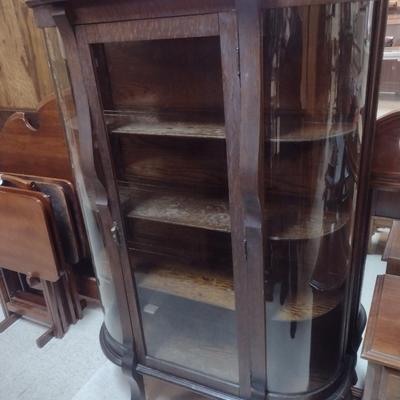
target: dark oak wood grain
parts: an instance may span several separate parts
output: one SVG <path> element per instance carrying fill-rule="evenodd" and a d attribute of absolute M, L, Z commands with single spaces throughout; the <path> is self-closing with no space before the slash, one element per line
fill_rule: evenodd
<path fill-rule="evenodd" d="M 113 150 L 117 153 L 119 168 L 118 173 L 120 182 L 131 186 L 140 185 L 145 187 L 157 186 L 167 188 L 172 187 L 179 191 L 184 191 L 195 194 L 212 193 L 223 195 L 227 192 L 227 180 L 226 149 L 224 141 L 202 140 L 186 138 L 171 140 L 165 137 L 157 138 L 147 136 L 135 137 L 124 136 L 117 139 L 113 144 Z"/>
<path fill-rule="evenodd" d="M 161 0 L 140 0 L 132 4 L 129 0 L 125 0 L 112 4 L 107 0 L 90 0 L 83 3 L 78 0 L 72 3 L 74 7 L 76 15 L 76 23 L 80 24 L 85 23 L 90 23 L 113 22 L 124 20 L 157 18 L 164 17 L 170 17 L 182 15 L 210 14 L 220 11 L 230 11 L 234 6 L 233 0 L 203 0 L 200 6 L 197 0 L 179 0 L 172 3 Z M 41 15 L 46 16 L 46 10 L 39 6 L 53 3 L 50 1 L 42 1 L 30 0 L 27 2 L 30 6 L 37 7 L 37 13 L 43 24 L 50 24 L 53 22 L 48 18 L 40 18 Z M 93 13 L 93 5 L 96 5 L 96 13 Z"/>
<path fill-rule="evenodd" d="M 164 119 L 168 120 L 168 115 L 163 115 L 160 111 L 182 111 L 194 110 L 223 115 L 223 98 L 221 77 L 220 48 L 218 37 L 203 37 L 161 40 L 114 42 L 103 45 L 106 64 L 105 69 L 108 75 L 108 83 L 114 109 L 135 110 L 142 110 L 141 117 L 149 117 L 149 112 L 153 110 L 155 116 L 159 116 L 160 122 Z M 176 115 L 176 122 L 184 122 L 185 114 Z M 107 81 L 107 76 L 102 72 L 99 76 L 99 82 Z M 195 122 L 202 115 L 197 115 L 189 122 Z M 207 122 L 207 114 L 202 122 Z M 106 97 L 103 89 L 102 98 Z M 170 120 L 174 121 L 172 114 Z M 107 109 L 107 103 L 103 106 Z M 185 64 L 185 68 L 180 67 Z"/>
<path fill-rule="evenodd" d="M 193 37 L 214 36 L 218 34 L 218 19 L 216 14 L 204 15 L 166 18 L 166 19 L 161 18 L 152 20 L 117 22 L 113 24 L 113 33 L 112 38 L 109 34 L 109 24 L 97 24 L 89 26 L 85 29 L 87 34 L 88 43 L 104 43 L 115 42 L 165 39 L 176 39 L 184 37 Z"/>
<path fill-rule="evenodd" d="M 251 375 L 251 382 L 252 398 L 264 397 L 266 388 L 266 379 L 265 308 L 261 299 L 264 299 L 264 258 L 257 256 L 263 253 L 264 240 L 263 209 L 264 200 L 263 191 L 263 168 L 261 167 L 263 159 L 263 143 L 261 110 L 263 109 L 262 88 L 262 28 L 260 2 L 256 0 L 248 1 L 238 0 L 236 4 L 238 17 L 238 30 L 240 54 L 241 91 L 240 146 L 240 181 L 241 199 L 243 210 L 243 218 L 244 244 L 247 248 L 247 254 L 246 265 L 248 269 L 248 286 L 249 322 L 259 334 L 250 341 Z"/>
<path fill-rule="evenodd" d="M 219 399 L 283 399 L 289 396 L 315 400 L 348 395 L 350 370 L 355 351 L 351 346 L 357 318 L 353 311 L 358 305 L 362 244 L 357 244 L 352 256 L 350 239 L 363 237 L 366 224 L 361 222 L 368 203 L 365 184 L 372 143 L 369 131 L 376 109 L 377 60 L 371 61 L 366 111 L 362 115 L 357 93 L 364 90 L 358 78 L 363 68 L 363 54 L 378 55 L 381 47 L 383 5 L 375 6 L 372 49 L 365 49 L 365 7 L 340 1 L 317 2 L 310 0 L 184 2 L 177 0 L 124 1 L 68 1 L 64 3 L 32 0 L 39 23 L 50 24 L 51 8 L 64 41 L 78 108 L 78 121 L 83 152 L 89 154 L 83 168 L 93 180 L 93 193 L 111 262 L 123 327 L 123 341 L 127 352 L 122 366 L 139 384 L 141 398 L 145 398 L 142 374 L 154 376 Z M 283 375 L 289 383 L 277 389 L 272 375 L 279 363 L 287 365 Z M 296 357 L 304 357 L 304 368 L 296 375 L 289 372 L 302 363 Z M 358 203 L 352 198 L 356 185 L 362 181 Z M 272 114 L 269 97 L 276 94 L 278 105 Z M 272 130 L 271 118 L 276 116 L 281 129 Z M 359 207 L 354 231 L 352 209 Z M 312 342 L 302 347 L 302 334 Z M 291 355 L 272 356 L 286 349 Z M 278 50 L 270 58 L 269 45 Z M 280 268 L 270 268 L 273 258 Z M 360 150 L 364 157 L 359 170 Z M 295 385 L 309 378 L 307 385 Z M 335 248 L 340 257 L 333 261 Z"/>

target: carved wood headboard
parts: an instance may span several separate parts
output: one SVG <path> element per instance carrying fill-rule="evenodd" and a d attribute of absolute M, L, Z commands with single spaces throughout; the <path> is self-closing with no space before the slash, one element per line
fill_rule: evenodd
<path fill-rule="evenodd" d="M 0 171 L 40 176 L 66 179 L 73 182 L 72 173 L 67 145 L 64 134 L 64 130 L 58 109 L 56 99 L 53 97 L 46 100 L 40 105 L 36 115 L 32 117 L 32 113 L 16 112 L 9 117 L 0 131 Z"/>

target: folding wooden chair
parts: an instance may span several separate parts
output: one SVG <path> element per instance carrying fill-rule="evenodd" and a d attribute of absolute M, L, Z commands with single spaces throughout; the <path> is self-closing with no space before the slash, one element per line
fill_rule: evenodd
<path fill-rule="evenodd" d="M 74 267 L 79 268 L 79 264 L 82 259 L 88 256 L 88 249 L 84 246 L 87 242 L 86 235 L 80 210 L 75 192 L 73 186 L 69 181 L 60 179 L 34 176 L 11 174 L 1 173 L 0 179 L 4 184 L 39 191 L 49 196 L 53 211 L 58 242 L 62 245 L 63 267 L 66 271 L 67 284 L 70 286 L 70 290 L 73 296 L 75 310 L 77 318 L 82 318 L 82 309 L 81 302 L 79 298 L 75 279 L 72 270 Z"/>
<path fill-rule="evenodd" d="M 3 223 L 0 227 L 0 266 L 7 269 L 7 274 L 3 269 L 0 291 L 2 305 L 7 318 L 0 324 L 0 332 L 5 329 L 21 315 L 49 325 L 49 330 L 36 341 L 41 348 L 52 336 L 63 337 L 70 324 L 82 317 L 82 310 L 70 264 L 79 261 L 79 246 L 76 239 L 76 228 L 72 218 L 63 187 L 53 183 L 39 182 L 12 176 L 2 175 L 1 183 L 9 186 L 0 186 L 0 216 Z M 11 271 L 18 273 L 19 279 L 10 279 Z M 43 296 L 37 295 L 39 289 Z"/>

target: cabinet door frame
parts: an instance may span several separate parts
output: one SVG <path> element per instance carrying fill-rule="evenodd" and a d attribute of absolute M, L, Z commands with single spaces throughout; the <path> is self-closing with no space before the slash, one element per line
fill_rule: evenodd
<path fill-rule="evenodd" d="M 243 229 L 245 252 L 245 262 L 247 273 L 248 297 L 248 323 L 252 332 L 249 342 L 251 383 L 251 398 L 264 400 L 267 386 L 266 377 L 266 315 L 264 289 L 264 233 L 263 212 L 264 196 L 263 169 L 264 148 L 263 121 L 262 111 L 263 105 L 262 22 L 260 0 L 236 0 L 240 56 L 241 96 L 240 145 L 240 182 L 243 212 Z"/>
<path fill-rule="evenodd" d="M 244 231 L 244 239 L 247 250 L 248 285 L 250 326 L 257 332 L 250 338 L 251 364 L 251 385 L 253 397 L 273 399 L 299 398 L 319 399 L 351 384 L 346 376 L 350 376 L 352 367 L 350 358 L 355 355 L 352 345 L 356 335 L 360 333 L 356 327 L 363 271 L 368 240 L 368 221 L 364 216 L 369 215 L 370 193 L 368 189 L 378 95 L 378 86 L 385 28 L 387 1 L 371 0 L 372 21 L 370 53 L 368 70 L 362 151 L 359 172 L 359 184 L 356 205 L 353 235 L 354 248 L 351 254 L 351 274 L 346 303 L 344 338 L 344 364 L 341 374 L 322 388 L 304 395 L 300 394 L 286 396 L 270 393 L 268 389 L 266 357 L 268 352 L 266 344 L 266 313 L 263 284 L 264 280 L 263 246 L 265 239 L 265 224 L 263 217 L 264 191 L 263 168 L 263 138 L 265 134 L 263 130 L 263 72 L 262 57 L 263 39 L 262 12 L 269 8 L 283 8 L 334 3 L 353 2 L 358 0 L 323 0 L 316 2 L 304 0 L 236 0 L 238 20 L 240 55 L 241 81 L 241 154 L 240 165 Z"/>
<path fill-rule="evenodd" d="M 239 148 L 240 84 L 238 70 L 238 53 L 236 16 L 233 11 L 212 14 L 196 15 L 140 20 L 133 20 L 118 22 L 76 26 L 77 41 L 83 77 L 89 101 L 94 135 L 97 140 L 98 149 L 105 177 L 112 218 L 119 230 L 120 240 L 119 250 L 122 270 L 124 274 L 125 287 L 130 311 L 132 328 L 138 361 L 136 368 L 138 372 L 158 377 L 219 398 L 250 397 L 250 379 L 248 342 L 247 338 L 251 330 L 247 324 L 247 287 L 246 283 L 247 273 L 243 266 L 244 252 L 242 237 L 239 187 L 237 177 L 239 170 Z M 136 286 L 128 254 L 124 219 L 121 212 L 111 148 L 106 125 L 103 116 L 103 107 L 94 63 L 92 46 L 103 43 L 199 37 L 219 36 L 221 46 L 221 58 L 223 79 L 226 140 L 227 151 L 230 206 L 232 223 L 232 238 L 234 281 L 236 309 L 238 358 L 239 364 L 239 383 L 233 383 L 209 376 L 147 355 Z"/>

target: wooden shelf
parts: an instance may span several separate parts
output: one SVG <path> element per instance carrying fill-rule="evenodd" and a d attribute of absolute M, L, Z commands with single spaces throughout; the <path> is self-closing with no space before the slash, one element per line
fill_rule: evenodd
<path fill-rule="evenodd" d="M 147 262 L 142 261 L 136 262 L 135 271 L 136 282 L 139 288 L 175 296 L 189 300 L 231 310 L 235 310 L 235 301 L 232 275 L 225 269 L 216 267 L 212 268 L 205 266 L 195 266 L 174 261 L 167 261 L 161 257 L 149 257 Z M 343 291 L 339 289 L 327 292 L 320 292 L 307 288 L 306 293 L 288 298 L 283 305 L 276 308 L 269 306 L 273 321 L 299 321 L 319 318 L 332 310 L 339 304 L 343 297 Z"/>
<path fill-rule="evenodd" d="M 270 240 L 300 240 L 315 239 L 337 231 L 346 225 L 349 221 L 349 215 L 344 212 L 337 213 L 329 211 L 324 211 L 318 208 L 302 204 L 290 204 L 282 198 L 279 202 L 279 197 L 268 199 L 265 210 L 266 218 L 266 227 Z"/>
<path fill-rule="evenodd" d="M 126 217 L 130 218 L 147 220 L 218 231 L 226 232 L 230 232 L 230 219 L 228 202 L 218 197 L 207 197 L 195 196 L 184 193 L 175 193 L 177 194 L 153 192 L 141 190 L 130 190 L 126 188 L 120 188 L 120 196 L 125 212 Z"/>
<path fill-rule="evenodd" d="M 141 117 L 126 115 L 106 115 L 106 121 L 110 132 L 114 134 L 177 137 L 199 138 L 210 139 L 225 139 L 225 129 L 223 123 L 211 122 L 178 121 L 170 120 L 160 121 L 152 119 L 145 120 Z M 322 140 L 335 137 L 348 135 L 354 132 L 356 125 L 351 123 L 330 124 L 309 122 L 289 130 L 285 133 L 281 133 L 276 137 L 270 138 L 270 142 L 302 142 Z"/>
<path fill-rule="evenodd" d="M 190 195 L 186 193 L 163 193 L 140 190 L 134 190 L 121 186 L 119 192 L 126 218 L 140 219 L 223 232 L 230 232 L 230 218 L 228 201 L 217 197 L 205 197 Z M 302 240 L 319 238 L 339 230 L 349 222 L 349 216 L 346 212 L 336 213 L 322 210 L 301 204 L 289 204 L 278 197 L 268 199 L 265 211 L 266 219 L 265 221 L 270 240 Z"/>
<path fill-rule="evenodd" d="M 337 290 L 329 292 L 319 292 L 308 289 L 306 293 L 287 299 L 284 304 L 277 309 L 272 311 L 272 319 L 276 321 L 284 321 L 288 322 L 295 321 L 311 320 L 322 316 L 328 313 L 337 307 L 343 298 L 343 290 Z"/>
<path fill-rule="evenodd" d="M 303 142 L 323 140 L 335 137 L 347 135 L 352 133 L 356 130 L 356 125 L 350 123 L 330 124 L 309 122 L 301 125 L 300 127 L 296 127 L 288 130 L 288 132 L 279 134 L 275 137 L 270 138 L 270 142 Z"/>
<path fill-rule="evenodd" d="M 203 138 L 208 139 L 225 139 L 225 131 L 223 123 L 173 121 L 163 121 L 151 120 L 144 121 L 132 116 L 106 116 L 107 125 L 109 126 L 109 130 L 112 134 L 143 135 L 174 137 Z"/>
<path fill-rule="evenodd" d="M 176 262 L 169 262 L 164 259 L 159 257 L 157 262 L 141 263 L 139 262 L 135 270 L 135 274 L 137 285 L 142 288 L 173 295 L 191 300 L 224 308 L 231 310 L 235 310 L 235 304 L 232 273 L 216 266 L 214 269 L 206 266 L 195 266 L 183 264 Z"/>

